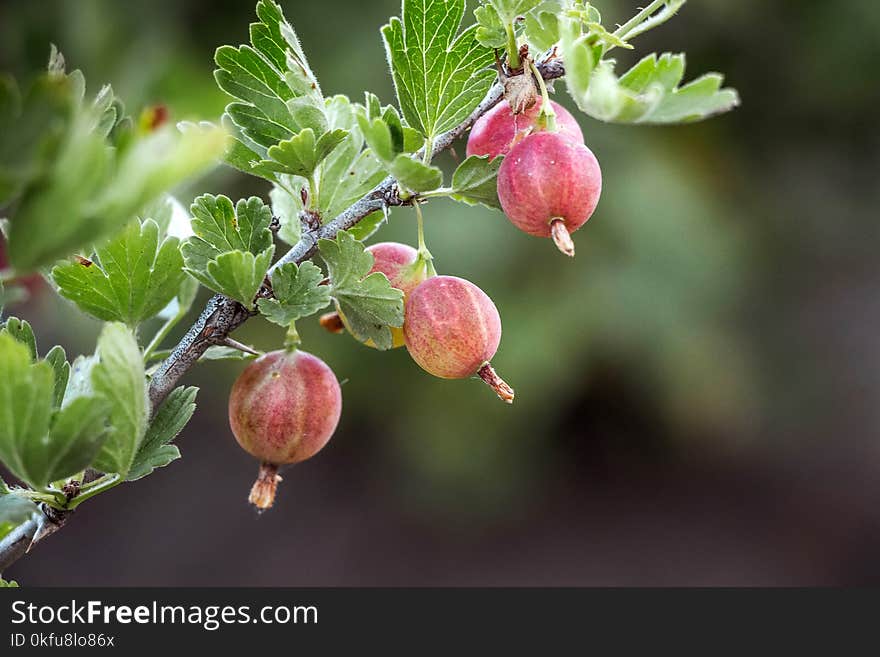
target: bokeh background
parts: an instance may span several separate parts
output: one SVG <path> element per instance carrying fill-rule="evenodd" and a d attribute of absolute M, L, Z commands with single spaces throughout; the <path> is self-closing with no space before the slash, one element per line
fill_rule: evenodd
<path fill-rule="evenodd" d="M 439 201 L 426 206 L 427 236 L 439 270 L 473 279 L 496 300 L 506 329 L 494 365 L 517 388 L 517 402 L 509 408 L 477 381 L 438 381 L 419 370 L 402 350 L 381 354 L 303 321 L 305 347 L 328 361 L 343 382 L 344 412 L 339 432 L 318 458 L 286 471 L 276 509 L 258 517 L 245 502 L 257 466 L 237 446 L 226 423 L 226 394 L 242 365 L 210 362 L 193 371 L 185 382 L 201 386 L 197 415 L 178 441 L 184 458 L 143 481 L 116 489 L 82 507 L 70 524 L 7 572 L 25 585 L 762 585 L 880 583 L 880 294 L 877 262 L 880 152 L 879 105 L 880 5 L 874 1 L 692 0 L 672 22 L 638 39 L 636 53 L 622 53 L 621 66 L 652 50 L 687 51 L 690 77 L 717 69 L 742 93 L 741 109 L 703 124 L 668 128 L 608 126 L 579 114 L 588 143 L 602 163 L 606 186 L 598 211 L 577 237 L 578 256 L 573 262 L 512 228 L 500 213 Z M 216 119 L 227 101 L 212 81 L 214 47 L 246 42 L 252 0 L 53 1 L 0 3 L 0 68 L 24 77 L 43 66 L 52 41 L 93 86 L 109 80 L 131 110 L 162 102 L 176 119 Z M 326 92 L 361 98 L 365 88 L 394 99 L 378 29 L 400 7 L 395 0 L 282 1 Z M 11 311 L 33 322 L 43 346 L 59 342 L 72 354 L 92 351 L 98 326 L 46 291 Z M 267 196 L 267 184 L 222 168 L 178 195 L 186 204 L 200 192 Z M 236 336 L 265 350 L 281 344 L 281 330 L 253 320 Z M 378 239 L 416 240 L 412 210 L 396 210 Z M 596 0 L 608 23 L 623 22 L 639 4 L 629 0 Z"/>

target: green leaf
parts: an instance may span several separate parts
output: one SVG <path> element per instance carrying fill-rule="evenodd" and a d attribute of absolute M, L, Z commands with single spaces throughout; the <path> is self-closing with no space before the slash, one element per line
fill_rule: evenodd
<path fill-rule="evenodd" d="M 487 0 L 473 11 L 478 24 L 476 35 L 479 42 L 486 47 L 500 49 L 508 46 L 508 36 L 507 31 L 509 27 L 514 29 L 520 27 L 518 19 L 526 15 L 538 6 L 552 4 L 544 0 Z M 558 3 L 553 3 L 555 11 L 559 9 Z"/>
<path fill-rule="evenodd" d="M 70 366 L 66 359 L 66 354 L 64 349 L 60 346 L 56 345 L 45 355 L 45 361 L 53 368 L 54 382 L 53 407 L 58 409 L 62 404 L 68 383 L 70 372 Z"/>
<path fill-rule="evenodd" d="M 476 39 L 476 26 L 471 26 L 456 36 L 465 10 L 465 0 L 403 0 L 401 18 L 392 18 L 389 24 L 381 28 L 401 110 L 408 124 L 432 141 L 438 135 L 454 127 L 466 118 L 488 91 L 495 78 L 493 51 L 481 45 Z"/>
<path fill-rule="evenodd" d="M 371 119 L 365 114 L 358 114 L 358 122 L 361 132 L 375 155 L 385 162 L 391 161 L 399 151 L 395 146 L 393 142 L 390 126 L 380 117 Z"/>
<path fill-rule="evenodd" d="M 365 246 L 346 231 L 340 231 L 335 240 L 319 239 L 319 248 L 330 273 L 331 293 L 345 317 L 350 331 L 355 338 L 364 342 L 372 340 L 379 349 L 389 349 L 392 345 L 392 337 L 389 327 L 400 327 L 403 322 L 403 292 L 391 286 L 385 275 L 379 272 L 369 273 L 373 263 L 373 256 L 365 250 Z"/>
<path fill-rule="evenodd" d="M 201 283 L 213 290 L 237 301 L 248 308 L 253 308 L 254 299 L 262 284 L 271 262 L 274 251 L 274 244 L 258 255 L 242 251 L 232 251 L 224 253 L 207 263 L 205 274 L 191 272 Z"/>
<path fill-rule="evenodd" d="M 315 313 L 330 304 L 330 286 L 321 285 L 324 275 L 320 268 L 307 261 L 298 266 L 294 263 L 287 263 L 276 269 L 272 276 L 274 299 L 259 299 L 257 303 L 260 311 L 269 321 L 285 327 L 297 320 Z"/>
<path fill-rule="evenodd" d="M 106 473 L 117 473 L 124 477 L 128 472 L 145 433 L 149 408 L 146 380 L 141 352 L 131 331 L 121 323 L 106 324 L 99 338 L 96 353 L 97 360 L 91 370 L 91 381 L 94 391 L 110 402 L 110 434 L 94 462 L 94 467 Z"/>
<path fill-rule="evenodd" d="M 272 214 L 279 219 L 280 225 L 278 237 L 288 244 L 293 245 L 299 241 L 302 233 L 302 223 L 298 214 L 303 208 L 301 200 L 291 195 L 287 190 L 275 185 L 269 193 Z"/>
<path fill-rule="evenodd" d="M 565 80 L 568 92 L 575 99 L 585 97 L 589 88 L 594 68 L 602 55 L 601 47 L 596 47 L 589 42 L 588 35 L 583 33 L 581 20 L 572 17 L 564 17 L 557 22 L 560 34 L 560 47 L 565 63 Z"/>
<path fill-rule="evenodd" d="M 477 21 L 478 26 L 476 32 L 476 38 L 480 44 L 488 48 L 499 49 L 504 48 L 507 44 L 507 34 L 505 25 L 498 13 L 497 9 L 491 4 L 482 4 L 474 10 L 474 15 Z"/>
<path fill-rule="evenodd" d="M 236 361 L 247 360 L 251 360 L 257 357 L 252 354 L 248 353 L 235 348 L 224 346 L 215 345 L 208 348 L 198 360 L 201 361 L 238 360 Z"/>
<path fill-rule="evenodd" d="M 27 89 L 23 98 L 13 78 L 3 74 L 0 78 L 0 112 L 4 128 L 0 133 L 0 206 L 20 196 L 27 187 L 47 172 L 70 130 L 77 104 L 74 94 L 72 81 L 65 76 L 53 75 L 41 75 Z"/>
<path fill-rule="evenodd" d="M 55 415 L 49 434 L 47 448 L 49 456 L 44 482 L 57 481 L 71 476 L 91 465 L 107 436 L 106 420 L 112 405 L 102 397 L 78 397 L 62 409 Z"/>
<path fill-rule="evenodd" d="M 268 149 L 269 160 L 263 160 L 260 164 L 273 172 L 278 173 L 309 178 L 313 175 L 314 171 L 345 138 L 348 133 L 344 130 L 336 130 L 325 132 L 316 140 L 314 131 L 310 128 L 306 128 L 291 138 L 281 142 Z"/>
<path fill-rule="evenodd" d="M 298 95 L 312 96 L 317 99 L 321 98 L 321 92 L 316 78 L 311 70 L 297 36 L 293 29 L 283 16 L 283 12 L 278 4 L 269 0 L 261 0 L 257 3 L 256 12 L 262 23 L 250 25 L 251 43 L 270 61 L 279 69 L 286 64 L 285 79 L 289 87 Z"/>
<path fill-rule="evenodd" d="M 5 332 L 0 332 L 0 459 L 16 477 L 36 488 L 42 487 L 49 481 L 46 477 L 48 457 L 45 441 L 50 426 L 54 385 L 54 377 L 51 365 L 42 361 L 33 364 L 29 348 Z"/>
<path fill-rule="evenodd" d="M 56 412 L 67 382 L 67 366 L 62 348 L 57 347 L 50 351 L 46 360 L 33 363 L 27 347 L 5 332 L 0 335 L 0 437 L 0 457 L 15 475 L 37 489 L 44 488 L 48 483 L 73 475 L 91 464 L 106 434 L 105 420 L 109 411 L 109 404 L 103 398 L 82 394 Z"/>
<path fill-rule="evenodd" d="M 499 156 L 490 161 L 488 156 L 470 156 L 455 170 L 452 180 L 452 198 L 472 205 L 481 204 L 488 207 L 500 209 L 501 207 L 497 192 L 497 179 L 498 171 L 504 158 Z"/>
<path fill-rule="evenodd" d="M 226 156 L 228 163 L 251 174 L 253 162 L 265 159 L 265 149 L 309 127 L 323 133 L 323 98 L 317 80 L 311 70 L 296 34 L 285 19 L 279 6 L 273 2 L 260 0 L 256 11 L 260 22 L 252 24 L 250 30 L 251 44 L 238 47 L 223 46 L 216 51 L 215 60 L 219 68 L 215 72 L 215 79 L 222 90 L 241 101 L 228 105 L 226 115 L 236 127 L 237 142 Z M 272 176 L 265 171 L 256 175 Z"/>
<path fill-rule="evenodd" d="M 23 497 L 16 495 L 6 493 L 0 496 L 0 541 L 16 527 L 30 520 L 39 510 L 35 504 Z"/>
<path fill-rule="evenodd" d="M 14 580 L 10 580 L 8 581 L 0 578 L 0 588 L 18 588 L 19 584 Z M 0 535 L 0 538 L 2 538 L 2 535 Z"/>
<path fill-rule="evenodd" d="M 251 142 L 241 133 L 241 129 L 233 123 L 229 115 L 225 114 L 222 118 L 222 124 L 229 132 L 233 136 L 224 157 L 224 163 L 247 174 L 261 177 L 272 182 L 277 182 L 277 175 L 262 167 L 259 163 L 267 157 L 266 149 Z"/>
<path fill-rule="evenodd" d="M 736 90 L 721 88 L 723 77 L 712 72 L 680 87 L 685 71 L 685 56 L 666 53 L 660 56 L 652 54 L 644 58 L 619 79 L 614 75 L 614 62 L 604 60 L 590 70 L 590 79 L 565 75 L 570 91 L 581 110 L 594 118 L 607 122 L 653 124 L 683 123 L 697 121 L 731 110 L 740 103 Z M 567 72 L 587 69 L 586 59 L 590 56 L 583 46 L 571 45 L 566 53 L 566 41 L 562 40 Z"/>
<path fill-rule="evenodd" d="M 524 15 L 544 2 L 544 0 L 488 0 L 496 8 L 500 18 L 503 22 L 510 23 L 514 22 L 518 17 Z"/>
<path fill-rule="evenodd" d="M 145 206 L 140 212 L 139 219 L 143 222 L 149 219 L 155 222 L 159 228 L 159 234 L 163 237 L 169 234 L 176 236 L 168 231 L 175 213 L 175 206 L 179 206 L 179 201 L 169 194 L 164 194 Z"/>
<path fill-rule="evenodd" d="M 75 399 L 82 396 L 94 396 L 94 388 L 92 384 L 92 373 L 97 360 L 95 355 L 89 356 L 78 356 L 70 366 L 69 378 L 63 399 L 62 405 L 66 405 L 70 403 Z"/>
<path fill-rule="evenodd" d="M 184 242 L 182 249 L 187 268 L 204 270 L 207 261 L 215 258 L 223 253 L 236 250 L 248 251 L 256 256 L 272 245 L 272 235 L 269 227 L 272 217 L 271 209 L 258 197 L 239 200 L 234 207 L 230 199 L 224 195 L 215 196 L 206 194 L 196 198 L 191 207 L 193 216 L 192 227 L 195 235 Z"/>
<path fill-rule="evenodd" d="M 16 317 L 9 317 L 0 327 L 0 333 L 6 333 L 27 347 L 33 362 L 38 358 L 38 352 L 35 335 L 31 326 L 26 320 L 22 320 Z"/>
<path fill-rule="evenodd" d="M 227 137 L 221 130 L 189 132 L 180 135 L 170 127 L 162 128 L 137 140 L 126 149 L 110 149 L 102 136 L 94 131 L 94 119 L 89 113 L 82 113 L 74 120 L 61 148 L 53 158 L 47 172 L 25 190 L 12 221 L 9 238 L 10 260 L 18 272 L 30 271 L 70 254 L 119 230 L 147 204 L 169 188 L 212 165 L 225 149 Z M 58 221 L 59 211 L 64 213 L 64 221 Z"/>
<path fill-rule="evenodd" d="M 196 130 L 179 131 L 171 125 L 161 128 L 134 143 L 117 163 L 117 170 L 105 193 L 96 203 L 95 217 L 107 216 L 112 219 L 111 232 L 117 230 L 152 201 L 171 188 L 215 165 L 226 149 L 228 136 L 224 130 L 207 124 Z"/>
<path fill-rule="evenodd" d="M 194 236 L 186 240 L 181 248 L 187 272 L 204 285 L 215 291 L 233 298 L 250 307 L 268 269 L 274 250 L 270 225 L 272 217 L 270 209 L 257 197 L 238 201 L 234 209 L 230 199 L 224 196 L 203 195 L 197 198 L 192 207 Z"/>
<path fill-rule="evenodd" d="M 389 168 L 390 173 L 405 188 L 414 192 L 424 192 L 436 189 L 442 185 L 443 180 L 442 171 L 433 165 L 428 165 L 405 154 L 400 154 L 390 163 Z"/>
<path fill-rule="evenodd" d="M 195 411 L 195 399 L 199 388 L 181 386 L 172 391 L 156 412 L 135 457 L 126 479 L 133 482 L 152 473 L 154 469 L 165 466 L 181 456 L 177 446 L 170 444 L 188 423 Z"/>
<path fill-rule="evenodd" d="M 685 3 L 687 0 L 667 0 L 660 9 L 652 13 L 645 10 L 640 11 L 633 20 L 629 21 L 622 30 L 621 38 L 624 40 L 629 40 L 658 26 L 665 22 L 674 16 Z"/>
<path fill-rule="evenodd" d="M 328 220 L 333 219 L 380 183 L 385 176 L 384 169 L 376 156 L 369 149 L 363 150 L 364 139 L 355 116 L 355 110 L 346 96 L 335 96 L 327 99 L 326 110 L 330 130 L 344 129 L 349 133 L 339 146 L 335 148 L 322 164 L 318 202 L 319 211 Z"/>
<path fill-rule="evenodd" d="M 436 167 L 424 163 L 405 154 L 406 140 L 405 130 L 396 111 L 391 107 L 380 109 L 378 98 L 368 93 L 365 107 L 358 107 L 356 114 L 359 128 L 372 152 L 381 161 L 383 166 L 404 188 L 419 192 L 433 190 L 442 185 L 442 172 Z"/>
<path fill-rule="evenodd" d="M 534 52 L 541 52 L 546 51 L 553 47 L 560 40 L 559 23 L 556 13 L 548 11 L 532 11 L 525 15 L 524 32 L 526 40 L 532 48 Z"/>
<path fill-rule="evenodd" d="M 177 238 L 167 237 L 160 242 L 158 225 L 152 219 L 141 223 L 135 219 L 121 234 L 97 249 L 96 261 L 81 259 L 58 264 L 51 273 L 61 295 L 77 304 L 82 310 L 103 321 L 121 321 L 133 327 L 159 313 L 176 295 L 184 278 L 183 261 Z"/>
<path fill-rule="evenodd" d="M 329 131 L 343 130 L 348 133 L 319 166 L 317 204 L 312 197 L 312 202 L 324 220 L 330 221 L 378 185 L 385 178 L 386 168 L 370 149 L 364 149 L 365 141 L 357 120 L 355 110 L 361 107 L 352 103 L 344 96 L 334 96 L 326 101 L 326 113 Z M 301 236 L 301 224 L 299 213 L 304 209 L 299 191 L 307 184 L 303 178 L 280 174 L 279 179 L 282 186 L 276 185 L 270 193 L 273 213 L 279 217 L 281 225 L 278 236 L 289 244 L 295 244 Z"/>
<path fill-rule="evenodd" d="M 365 217 L 349 230 L 352 236 L 359 241 L 363 241 L 375 234 L 380 227 L 386 220 L 386 215 L 384 211 L 377 211 Z"/>

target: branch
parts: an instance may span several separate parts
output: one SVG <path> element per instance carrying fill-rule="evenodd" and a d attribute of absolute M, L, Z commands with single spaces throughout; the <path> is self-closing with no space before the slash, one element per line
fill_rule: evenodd
<path fill-rule="evenodd" d="M 237 302 L 216 294 L 208 303 L 200 316 L 168 357 L 152 376 L 150 388 L 150 400 L 154 410 L 177 385 L 180 379 L 198 360 L 209 346 L 220 343 L 233 331 L 255 314 Z M 389 176 L 367 194 L 330 222 L 313 230 L 306 231 L 298 242 L 272 266 L 270 273 L 280 266 L 291 262 L 299 264 L 314 254 L 319 239 L 333 239 L 338 231 L 350 229 L 361 220 L 374 212 L 393 205 L 400 205 L 396 181 Z M 475 121 L 499 103 L 503 95 L 503 85 L 495 84 L 484 99 L 466 120 L 451 130 L 439 136 L 434 142 L 432 155 L 436 155 L 449 147 L 471 127 Z M 561 59 L 551 59 L 538 66 L 543 78 L 547 80 L 554 80 L 565 75 Z"/>
<path fill-rule="evenodd" d="M 215 295 L 208 302 L 200 315 L 170 354 L 152 376 L 149 391 L 150 402 L 154 412 L 210 346 L 224 343 L 230 334 L 257 313 L 222 295 Z M 310 258 L 316 251 L 319 239 L 333 239 L 339 231 L 350 229 L 367 216 L 384 208 L 403 205 L 395 180 L 389 176 L 368 193 L 327 224 L 305 231 L 299 241 L 272 266 L 270 273 L 285 263 L 300 263 Z M 33 543 L 61 527 L 56 514 L 48 513 L 45 507 L 43 516 L 18 527 L 0 542 L 0 572 L 23 556 Z M 432 149 L 432 157 L 447 149 L 472 126 L 474 122 L 500 102 L 503 96 L 503 86 L 497 82 L 467 119 L 435 140 Z M 555 80 L 565 75 L 561 59 L 554 58 L 537 65 L 544 80 Z M 66 513 L 64 521 L 70 516 Z"/>

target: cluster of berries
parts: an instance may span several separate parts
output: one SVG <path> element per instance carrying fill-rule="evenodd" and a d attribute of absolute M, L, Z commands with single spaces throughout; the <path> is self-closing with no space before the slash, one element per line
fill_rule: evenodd
<path fill-rule="evenodd" d="M 570 234 L 582 226 L 596 209 L 601 189 L 601 173 L 596 158 L 584 144 L 583 135 L 573 116 L 554 102 L 557 130 L 542 129 L 541 100 L 517 116 L 506 103 L 500 104 L 475 123 L 468 140 L 467 155 L 505 156 L 498 175 L 498 195 L 506 215 L 514 225 L 532 236 L 551 237 L 563 253 L 575 255 Z M 250 501 L 261 509 L 270 507 L 274 499 L 280 465 L 305 461 L 324 447 L 336 429 L 341 413 L 341 389 L 333 372 L 321 359 L 295 348 L 267 353 L 249 365 L 234 384 L 229 401 L 229 419 L 232 430 L 241 447 L 261 462 L 260 474 L 251 492 Z M 515 391 L 499 377 L 490 364 L 501 340 L 501 319 L 493 302 L 478 286 L 460 277 L 436 275 L 420 251 L 401 243 L 385 242 L 368 247 L 374 261 L 371 272 L 382 272 L 393 286 L 404 292 L 404 327 L 392 329 L 393 347 L 405 346 L 414 361 L 426 371 L 442 379 L 460 379 L 479 375 L 505 402 L 512 403 Z M 338 310 L 321 318 L 326 329 L 342 331 L 348 322 Z"/>
<path fill-rule="evenodd" d="M 576 120 L 566 109 L 551 100 L 557 130 L 542 129 L 542 101 L 539 97 L 535 104 L 520 114 L 514 114 L 508 104 L 501 103 L 480 118 L 473 127 L 468 140 L 467 155 L 488 156 L 492 159 L 504 156 L 498 175 L 497 187 L 499 199 L 506 215 L 515 226 L 528 234 L 539 237 L 550 237 L 563 253 L 574 257 L 574 245 L 570 236 L 589 219 L 598 205 L 602 183 L 601 172 L 597 159 L 585 144 L 582 132 Z"/>

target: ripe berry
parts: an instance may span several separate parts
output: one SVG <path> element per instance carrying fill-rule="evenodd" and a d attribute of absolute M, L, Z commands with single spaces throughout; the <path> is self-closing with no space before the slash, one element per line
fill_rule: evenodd
<path fill-rule="evenodd" d="M 260 509 L 271 507 L 277 484 L 281 479 L 277 474 L 278 465 L 295 463 L 308 459 L 321 450 L 333 434 L 341 414 L 341 390 L 333 371 L 319 358 L 300 350 L 281 350 L 265 354 L 247 366 L 233 386 L 229 401 L 229 418 L 231 429 L 241 447 L 261 462 L 260 472 L 248 500 Z"/>
<path fill-rule="evenodd" d="M 557 133 L 539 132 L 528 136 L 512 149 L 500 167 L 498 177 L 498 194 L 503 210 L 514 225 L 528 234 L 541 237 L 552 237 L 558 248 L 567 255 L 574 256 L 574 245 L 569 234 L 582 226 L 594 212 L 600 198 L 602 181 L 600 167 L 594 155 L 587 147 Z"/>
<path fill-rule="evenodd" d="M 380 272 L 385 274 L 392 286 L 404 292 L 404 300 L 410 294 L 415 287 L 425 280 L 427 274 L 424 262 L 418 260 L 418 251 L 414 248 L 404 244 L 393 242 L 382 242 L 370 246 L 365 250 L 371 253 L 374 259 L 374 263 L 369 273 Z M 391 327 L 392 339 L 392 348 L 404 346 L 404 337 L 402 328 Z M 330 314 L 321 317 L 321 323 L 324 328 L 332 332 L 340 332 L 334 329 L 338 325 Z M 337 309 L 336 314 L 344 326 L 347 320 Z M 366 346 L 375 347 L 372 341 L 366 341 Z"/>
<path fill-rule="evenodd" d="M 495 372 L 489 363 L 499 346 L 501 335 L 501 321 L 497 310 L 491 299 L 479 288 L 469 281 L 454 276 L 434 276 L 424 281 L 411 293 L 405 307 L 404 331 L 407 349 L 414 360 L 426 371 L 440 378 L 459 379 L 477 375 L 493 388 L 502 400 L 512 404 L 514 392 Z"/>
<path fill-rule="evenodd" d="M 527 134 L 534 128 L 543 102 L 539 100 L 522 114 L 514 115 L 509 105 L 503 102 L 497 105 L 477 120 L 469 134 L 466 151 L 467 156 L 476 155 L 489 155 L 491 160 L 500 155 L 507 155 L 513 146 L 518 133 Z M 578 143 L 584 143 L 584 138 L 580 127 L 575 118 L 563 107 L 551 100 L 551 105 L 555 111 L 558 132 Z"/>
<path fill-rule="evenodd" d="M 374 263 L 370 273 L 381 272 L 385 274 L 392 286 L 403 291 L 406 297 L 426 278 L 425 266 L 417 267 L 418 251 L 409 245 L 393 242 L 383 242 L 369 246 L 366 250 L 373 255 Z"/>

